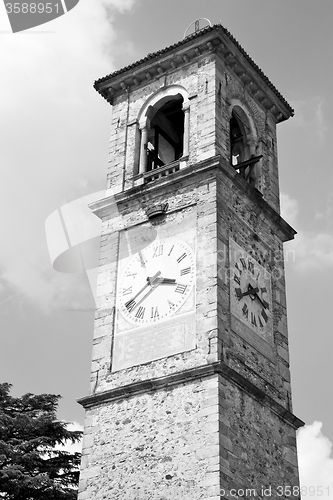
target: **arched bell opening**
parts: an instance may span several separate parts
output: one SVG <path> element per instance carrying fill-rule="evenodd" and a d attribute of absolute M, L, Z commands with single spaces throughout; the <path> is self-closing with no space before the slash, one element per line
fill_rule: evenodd
<path fill-rule="evenodd" d="M 147 153 L 147 164 L 146 171 L 150 171 L 178 160 L 182 157 L 183 153 L 184 120 L 183 101 L 183 97 L 179 95 L 171 99 L 166 97 L 153 106 L 149 107 L 147 114 L 147 143 L 146 147 Z"/>
<path fill-rule="evenodd" d="M 261 156 L 256 156 L 257 142 L 256 137 L 256 132 L 253 125 L 244 110 L 239 106 L 237 105 L 233 107 L 230 120 L 230 162 L 240 176 L 246 180 L 250 184 L 256 186 L 257 180 L 256 164 L 261 158 Z"/>
<path fill-rule="evenodd" d="M 136 183 L 149 182 L 177 171 L 187 165 L 189 154 L 190 105 L 187 91 L 178 85 L 164 88 L 152 96 L 143 106 L 138 116 L 137 143 L 137 158 L 134 170 L 139 177 Z"/>

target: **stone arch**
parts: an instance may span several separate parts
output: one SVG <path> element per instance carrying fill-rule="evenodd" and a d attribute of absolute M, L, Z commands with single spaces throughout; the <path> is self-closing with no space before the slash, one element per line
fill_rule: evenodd
<path fill-rule="evenodd" d="M 139 125 L 140 130 L 147 125 L 147 113 L 149 108 L 160 107 L 159 103 L 164 103 L 174 98 L 178 95 L 182 96 L 184 105 L 188 105 L 189 101 L 189 96 L 187 90 L 183 86 L 177 85 L 169 85 L 171 86 L 166 86 L 160 89 L 150 96 L 145 102 L 139 111 L 137 120 Z"/>

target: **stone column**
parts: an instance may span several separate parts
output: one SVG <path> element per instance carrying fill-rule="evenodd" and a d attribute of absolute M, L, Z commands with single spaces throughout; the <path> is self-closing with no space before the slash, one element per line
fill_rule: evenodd
<path fill-rule="evenodd" d="M 183 104 L 184 118 L 184 125 L 183 146 L 183 157 L 187 157 L 189 154 L 189 146 L 190 126 L 190 104 L 191 103 L 187 102 Z"/>
<path fill-rule="evenodd" d="M 148 135 L 148 129 L 146 125 L 141 129 L 141 137 L 140 152 L 139 173 L 139 174 L 143 174 L 147 169 L 147 152 L 146 147 L 147 149 Z"/>

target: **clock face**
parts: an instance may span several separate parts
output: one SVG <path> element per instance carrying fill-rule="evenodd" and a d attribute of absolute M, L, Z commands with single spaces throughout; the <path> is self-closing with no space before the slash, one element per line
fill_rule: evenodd
<path fill-rule="evenodd" d="M 123 317 L 131 323 L 140 326 L 157 323 L 170 317 L 177 312 L 189 297 L 195 283 L 195 257 L 193 249 L 185 242 L 174 239 L 156 240 L 146 248 L 132 256 L 126 264 L 119 278 L 118 297 L 118 306 Z"/>
<path fill-rule="evenodd" d="M 234 242 L 230 242 L 230 263 L 231 271 L 230 280 L 231 302 L 231 312 L 239 319 L 258 334 L 267 338 L 271 338 L 272 312 L 271 289 L 271 277 L 269 272 L 264 268 L 250 255 L 238 245 Z"/>

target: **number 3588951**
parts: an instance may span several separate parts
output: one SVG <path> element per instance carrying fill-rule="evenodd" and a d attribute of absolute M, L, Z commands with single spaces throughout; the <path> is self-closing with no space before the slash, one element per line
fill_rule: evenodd
<path fill-rule="evenodd" d="M 14 3 L 5 3 L 6 10 L 8 14 L 41 14 L 45 13 L 50 14 L 53 12 L 59 14 L 59 6 L 58 2 L 54 3 L 53 2 L 41 3 L 20 3 L 16 2 Z"/>

